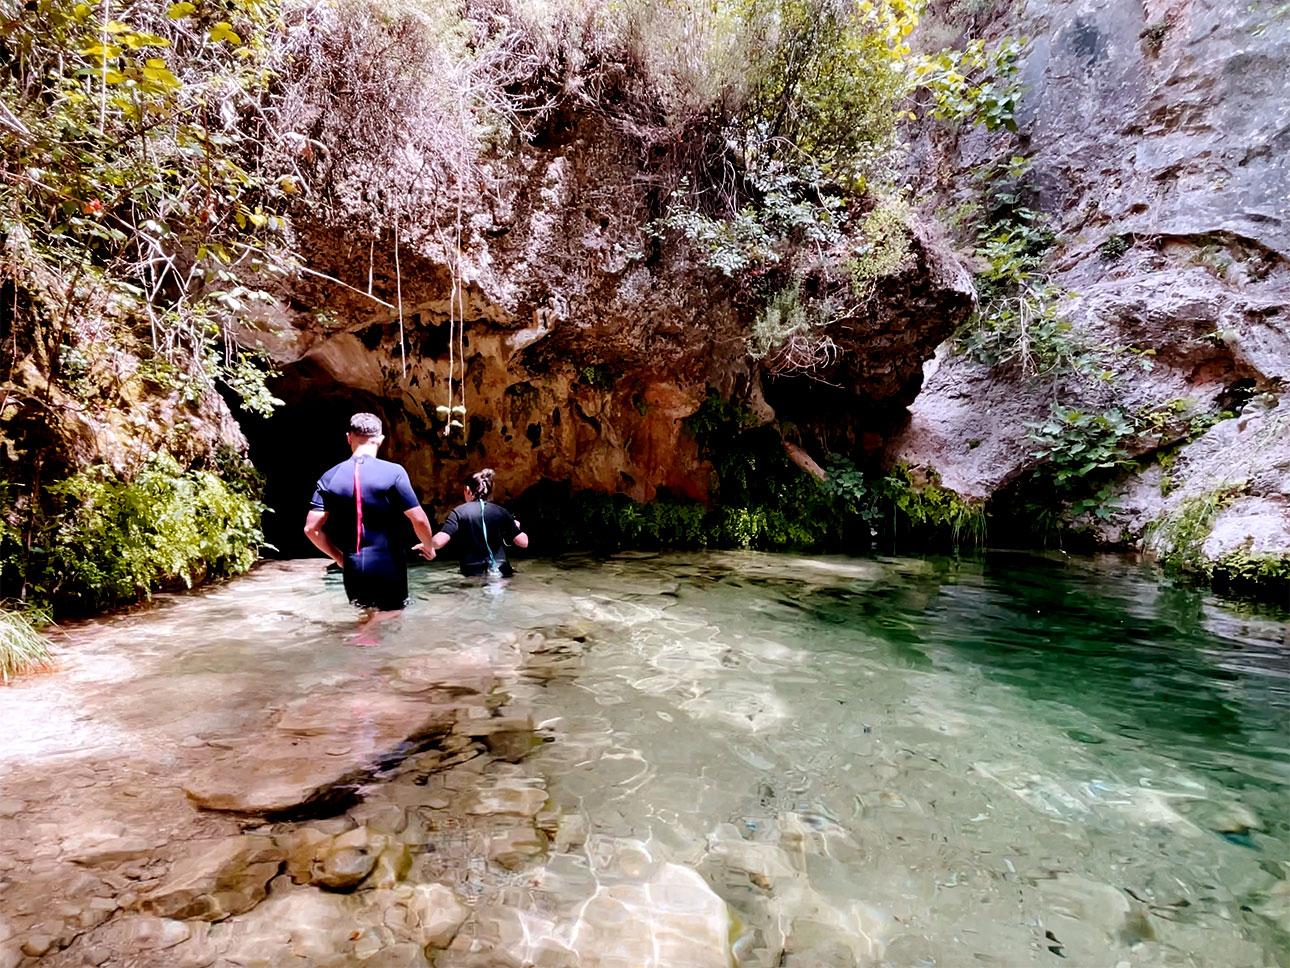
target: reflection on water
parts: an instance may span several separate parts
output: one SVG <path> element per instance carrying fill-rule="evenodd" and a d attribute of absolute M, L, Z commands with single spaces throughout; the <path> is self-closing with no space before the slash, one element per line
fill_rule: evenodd
<path fill-rule="evenodd" d="M 995 554 L 983 561 L 811 558 L 745 552 L 533 561 L 505 585 L 471 584 L 436 566 L 413 571 L 414 604 L 402 617 L 363 632 L 377 645 L 361 646 L 337 582 L 311 565 L 272 565 L 226 588 L 78 631 L 84 652 L 64 678 L 0 709 L 0 726 L 17 729 L 0 762 L 37 761 L 76 747 L 121 755 L 195 738 L 216 744 L 271 707 L 323 684 L 376 675 L 382 667 L 447 647 L 484 664 L 529 632 L 549 643 L 549 660 L 524 672 L 508 698 L 536 709 L 543 741 L 524 761 L 528 774 L 544 775 L 555 832 L 544 860 L 515 872 L 473 861 L 452 878 L 476 909 L 462 936 L 482 936 L 510 917 L 512 957 L 552 964 L 644 964 L 607 957 L 613 951 L 678 951 L 676 938 L 632 915 L 701 919 L 712 891 L 733 912 L 724 935 L 741 967 L 857 965 L 1290 966 L 1290 678 L 1284 614 L 1242 614 L 1120 561 Z M 465 946 L 454 946 L 437 965 L 472 965 Z M 693 922 L 682 938 L 710 937 L 713 922 Z M 694 949 L 667 968 L 709 963 Z"/>

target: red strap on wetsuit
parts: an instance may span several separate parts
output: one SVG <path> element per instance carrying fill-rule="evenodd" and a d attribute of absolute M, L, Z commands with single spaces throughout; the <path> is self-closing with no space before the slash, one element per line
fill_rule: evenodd
<path fill-rule="evenodd" d="M 361 488 L 359 472 L 359 462 L 355 459 L 354 466 L 354 477 L 353 484 L 356 514 L 356 537 L 355 554 L 357 555 L 361 550 L 363 535 L 363 514 Z"/>

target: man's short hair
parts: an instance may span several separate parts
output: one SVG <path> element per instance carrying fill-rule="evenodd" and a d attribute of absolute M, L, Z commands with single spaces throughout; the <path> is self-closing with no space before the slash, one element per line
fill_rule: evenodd
<path fill-rule="evenodd" d="M 355 414 L 349 419 L 348 432 L 356 436 L 365 437 L 376 437 L 382 435 L 382 423 L 376 415 L 364 412 Z"/>

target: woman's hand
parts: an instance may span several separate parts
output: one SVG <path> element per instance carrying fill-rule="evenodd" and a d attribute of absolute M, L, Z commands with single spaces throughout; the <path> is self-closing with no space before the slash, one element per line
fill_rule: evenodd
<path fill-rule="evenodd" d="M 436 556 L 436 552 L 433 546 L 423 542 L 414 546 L 412 550 L 419 552 L 425 560 L 433 560 Z"/>

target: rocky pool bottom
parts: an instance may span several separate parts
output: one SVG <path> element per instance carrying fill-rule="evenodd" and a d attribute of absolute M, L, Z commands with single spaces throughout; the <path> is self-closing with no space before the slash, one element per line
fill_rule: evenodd
<path fill-rule="evenodd" d="M 415 603 L 400 618 L 363 630 L 319 562 L 268 563 L 232 584 L 68 631 L 57 672 L 0 690 L 0 966 L 246 966 L 733 966 L 1290 966 L 1290 681 L 1285 613 L 1241 613 L 1196 592 L 1163 584 L 1126 562 L 990 554 L 984 561 L 812 558 L 745 553 L 533 560 L 506 586 L 471 585 L 438 566 L 414 572 Z"/>

